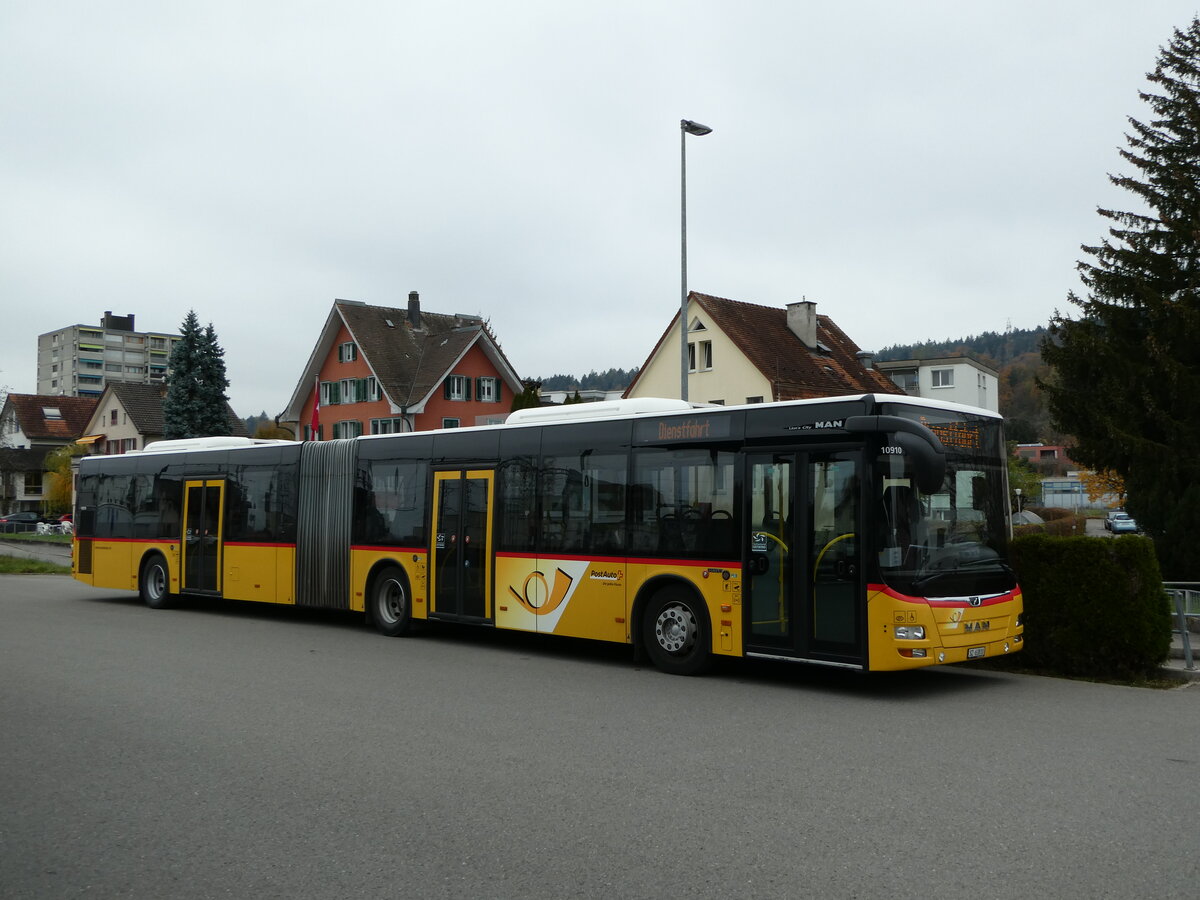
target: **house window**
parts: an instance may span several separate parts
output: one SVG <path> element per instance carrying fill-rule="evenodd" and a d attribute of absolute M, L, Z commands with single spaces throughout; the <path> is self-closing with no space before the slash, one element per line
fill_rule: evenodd
<path fill-rule="evenodd" d="M 380 434 L 403 433 L 408 430 L 404 418 L 393 418 L 371 419 L 370 424 L 371 429 L 370 434 Z"/>
<path fill-rule="evenodd" d="M 114 409 L 110 411 L 110 425 L 114 426 L 118 424 L 118 410 Z"/>
<path fill-rule="evenodd" d="M 338 352 L 338 362 L 350 362 L 357 359 L 357 346 L 352 342 L 346 342 L 339 345 Z"/>
<path fill-rule="evenodd" d="M 123 447 L 122 452 L 129 452 L 137 450 L 137 438 L 128 438 L 123 440 Z"/>
<path fill-rule="evenodd" d="M 475 379 L 476 385 L 476 401 L 483 402 L 497 403 L 501 402 L 501 383 L 499 378 L 491 377 L 480 377 Z"/>
<path fill-rule="evenodd" d="M 460 420 L 457 418 L 443 418 L 442 423 L 442 428 L 447 429 L 460 427 Z"/>
<path fill-rule="evenodd" d="M 321 394 L 321 406 L 327 406 L 339 404 L 340 398 L 340 385 L 336 382 L 320 382 Z"/>
<path fill-rule="evenodd" d="M 754 404 L 763 403 L 763 396 L 751 396 L 746 398 L 746 404 Z"/>
<path fill-rule="evenodd" d="M 342 439 L 358 437 L 363 433 L 362 422 L 355 420 L 338 422 L 333 424 L 333 439 Z"/>
<path fill-rule="evenodd" d="M 713 366 L 712 345 L 712 341 L 701 341 L 699 345 L 700 349 L 700 361 L 702 370 L 711 370 Z"/>
<path fill-rule="evenodd" d="M 43 492 L 43 472 L 36 470 L 30 470 L 25 473 L 24 480 L 24 493 L 27 495 L 41 495 Z"/>
<path fill-rule="evenodd" d="M 451 375 L 446 378 L 444 385 L 444 397 L 449 400 L 456 401 L 469 401 L 471 397 L 470 377 L 459 375 Z M 457 425 L 445 427 L 459 427 Z"/>
<path fill-rule="evenodd" d="M 953 387 L 954 382 L 953 380 L 954 370 L 951 368 L 944 368 L 940 369 L 931 369 L 932 383 L 932 387 L 936 388 L 949 387 Z"/>
<path fill-rule="evenodd" d="M 381 399 L 381 394 L 378 382 L 375 376 L 370 376 L 364 379 L 365 391 L 365 397 L 366 401 L 371 402 L 377 401 Z"/>
<path fill-rule="evenodd" d="M 342 379 L 340 383 L 340 403 L 347 404 L 357 402 L 358 398 L 358 379 Z"/>

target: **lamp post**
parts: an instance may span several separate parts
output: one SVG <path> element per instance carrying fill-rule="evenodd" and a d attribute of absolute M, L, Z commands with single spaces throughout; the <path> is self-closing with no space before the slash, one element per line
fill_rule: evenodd
<path fill-rule="evenodd" d="M 1016 496 L 1017 510 L 1019 515 L 1022 511 L 1022 489 L 1017 487 L 1014 491 Z"/>
<path fill-rule="evenodd" d="M 689 362 L 687 326 L 687 301 L 688 297 L 687 280 L 686 153 L 686 136 L 689 134 L 700 137 L 711 133 L 712 128 L 683 118 L 680 123 L 681 131 L 681 292 L 680 315 L 681 363 L 681 400 L 688 401 L 688 384 Z"/>

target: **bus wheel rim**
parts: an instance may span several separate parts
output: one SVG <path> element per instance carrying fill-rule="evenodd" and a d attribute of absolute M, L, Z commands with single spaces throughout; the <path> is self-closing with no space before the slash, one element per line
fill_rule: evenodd
<path fill-rule="evenodd" d="M 660 646 L 669 653 L 679 654 L 688 652 L 695 643 L 697 632 L 696 620 L 690 609 L 681 604 L 674 603 L 665 607 L 660 613 L 655 624 L 655 636 Z"/>
<path fill-rule="evenodd" d="M 157 565 L 152 565 L 149 572 L 148 585 L 151 598 L 156 600 L 161 598 L 165 592 L 165 574 L 161 566 Z"/>
<path fill-rule="evenodd" d="M 400 620 L 405 610 L 405 598 L 402 586 L 394 579 L 389 579 L 381 586 L 380 595 L 379 612 L 382 618 L 389 624 L 393 624 Z"/>

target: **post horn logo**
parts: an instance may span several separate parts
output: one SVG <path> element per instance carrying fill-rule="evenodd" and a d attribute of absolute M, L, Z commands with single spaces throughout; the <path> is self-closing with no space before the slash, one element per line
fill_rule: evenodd
<path fill-rule="evenodd" d="M 560 568 L 555 571 L 553 587 L 551 591 L 543 572 L 537 571 L 532 572 L 525 578 L 520 594 L 510 585 L 508 589 L 509 594 L 526 610 L 535 615 L 546 615 L 557 609 L 564 602 L 574 579 Z M 535 603 L 537 597 L 548 598 L 539 604 Z M 534 597 L 530 597 L 531 584 L 534 585 Z"/>

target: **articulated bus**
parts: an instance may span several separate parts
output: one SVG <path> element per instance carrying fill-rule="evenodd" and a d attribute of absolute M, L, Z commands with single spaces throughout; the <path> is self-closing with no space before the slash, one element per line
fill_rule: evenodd
<path fill-rule="evenodd" d="M 693 406 L 679 400 L 628 400 L 518 411 L 502 425 L 302 443 L 226 438 L 158 442 L 139 452 L 82 459 L 78 482 L 73 575 L 96 587 L 136 591 L 155 609 L 191 595 L 359 611 L 385 635 L 400 635 L 433 620 L 629 644 L 664 671 L 686 675 L 704 670 L 715 656 L 770 658 L 877 672 L 1006 655 L 1023 646 L 1022 596 L 1005 556 L 1010 529 L 1002 419 L 986 410 L 886 394 L 736 406 Z"/>

